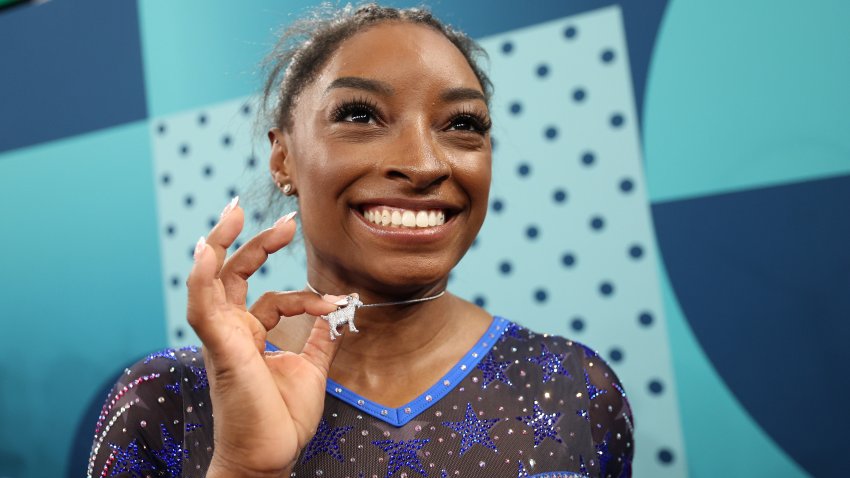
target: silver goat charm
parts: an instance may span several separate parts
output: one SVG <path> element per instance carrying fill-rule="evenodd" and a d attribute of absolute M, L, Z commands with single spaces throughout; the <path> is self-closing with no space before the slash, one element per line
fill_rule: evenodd
<path fill-rule="evenodd" d="M 359 299 L 359 294 L 351 294 L 345 298 L 346 304 L 339 309 L 321 317 L 329 322 L 330 330 L 330 339 L 334 340 L 342 334 L 336 330 L 338 326 L 342 326 L 348 323 L 350 332 L 357 333 L 354 321 L 356 309 L 364 304 Z"/>

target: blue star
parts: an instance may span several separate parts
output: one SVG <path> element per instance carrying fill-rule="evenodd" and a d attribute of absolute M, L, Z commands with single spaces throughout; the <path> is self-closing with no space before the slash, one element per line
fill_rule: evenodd
<path fill-rule="evenodd" d="M 162 358 L 167 359 L 173 361 L 177 361 L 177 358 L 174 349 L 164 349 L 151 354 L 146 357 L 143 364 L 147 364 L 153 360 L 157 358 Z"/>
<path fill-rule="evenodd" d="M 517 478 L 520 478 L 529 477 L 528 473 L 525 469 L 523 465 L 521 460 L 519 460 L 518 463 L 518 471 Z"/>
<path fill-rule="evenodd" d="M 534 447 L 538 446 L 547 438 L 551 438 L 559 443 L 563 443 L 555 427 L 559 421 L 562 414 L 561 412 L 557 412 L 550 414 L 544 413 L 536 400 L 533 405 L 533 414 L 523 417 L 517 417 L 517 419 L 532 427 L 534 431 Z"/>
<path fill-rule="evenodd" d="M 197 367 L 193 365 L 189 368 L 195 376 L 197 380 L 192 389 L 196 391 L 207 388 L 209 385 L 206 369 Z"/>
<path fill-rule="evenodd" d="M 165 386 L 166 390 L 175 394 L 179 394 L 180 390 L 180 386 L 179 381 L 177 381 L 172 384 L 166 384 Z"/>
<path fill-rule="evenodd" d="M 576 411 L 577 415 L 583 418 L 587 421 L 589 421 L 590 417 L 587 409 L 580 409 Z"/>
<path fill-rule="evenodd" d="M 593 384 L 591 382 L 588 374 L 586 370 L 584 372 L 587 392 L 590 400 L 593 400 L 599 396 L 607 393 L 607 390 L 598 388 Z"/>
<path fill-rule="evenodd" d="M 163 447 L 158 450 L 152 450 L 152 454 L 167 468 L 161 471 L 167 471 L 169 476 L 181 476 L 182 468 L 182 463 L 188 456 L 188 450 L 184 450 L 182 446 L 182 440 L 176 440 L 166 428 L 165 424 L 160 424 Z"/>
<path fill-rule="evenodd" d="M 524 337 L 519 333 L 525 329 L 515 323 L 512 322 L 508 325 L 507 325 L 503 334 L 502 339 L 503 341 L 506 337 L 510 337 L 522 340 Z"/>
<path fill-rule="evenodd" d="M 457 422 L 452 422 L 448 421 L 441 423 L 462 435 L 462 439 L 460 453 L 460 457 L 475 444 L 480 444 L 497 452 L 498 453 L 496 446 L 489 435 L 489 430 L 501 419 L 479 419 L 469 403 L 468 403 L 464 420 Z"/>
<path fill-rule="evenodd" d="M 109 442 L 109 447 L 113 449 L 114 465 L 109 476 L 114 476 L 124 473 L 129 473 L 132 477 L 137 478 L 143 477 L 146 471 L 155 471 L 153 464 L 143 458 L 139 454 L 139 448 L 136 438 L 128 444 L 126 449 L 123 449 L 119 446 Z"/>
<path fill-rule="evenodd" d="M 544 343 L 541 343 L 541 355 L 527 358 L 528 361 L 540 365 L 543 371 L 543 383 L 546 383 L 552 379 L 555 374 L 562 375 L 569 377 L 570 375 L 568 371 L 563 367 L 562 362 L 566 354 L 557 354 L 550 352 Z"/>
<path fill-rule="evenodd" d="M 607 476 L 607 468 L 609 461 L 613 458 L 609 450 L 608 442 L 610 439 L 611 434 L 609 430 L 606 434 L 601 443 L 595 445 L 596 452 L 598 456 L 599 460 L 600 470 L 600 476 Z"/>
<path fill-rule="evenodd" d="M 483 381 L 482 388 L 486 388 L 491 382 L 498 380 L 510 386 L 512 384 L 506 375 L 505 372 L 510 366 L 512 362 L 508 361 L 502 362 L 495 361 L 493 358 L 492 353 L 488 353 L 485 357 L 477 366 L 478 369 L 482 371 Z"/>
<path fill-rule="evenodd" d="M 431 439 L 413 439 L 411 440 L 402 440 L 397 443 L 392 440 L 373 441 L 372 444 L 376 445 L 389 455 L 388 468 L 386 478 L 390 478 L 402 467 L 407 467 L 417 472 L 423 476 L 427 476 L 426 472 L 416 452 L 423 448 Z"/>
<path fill-rule="evenodd" d="M 330 427 L 324 418 L 322 418 L 315 435 L 309 443 L 304 454 L 303 463 L 307 462 L 319 453 L 323 452 L 328 454 L 340 462 L 345 461 L 339 450 L 339 441 L 341 437 L 352 429 L 352 426 L 338 427 Z"/>
<path fill-rule="evenodd" d="M 580 461 L 580 471 L 583 475 L 588 476 L 589 476 L 587 468 L 582 455 L 579 455 Z"/>

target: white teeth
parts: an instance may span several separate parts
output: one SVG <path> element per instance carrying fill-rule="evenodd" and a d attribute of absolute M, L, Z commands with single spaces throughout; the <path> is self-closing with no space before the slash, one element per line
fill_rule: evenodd
<path fill-rule="evenodd" d="M 427 227 L 428 225 L 428 212 L 424 211 L 420 211 L 416 214 L 415 221 L 415 225 L 418 227 Z"/>
<path fill-rule="evenodd" d="M 438 226 L 445 223 L 445 212 L 441 210 L 419 210 L 389 209 L 378 206 L 366 210 L 362 213 L 368 221 L 377 225 L 410 228 L 422 228 Z"/>

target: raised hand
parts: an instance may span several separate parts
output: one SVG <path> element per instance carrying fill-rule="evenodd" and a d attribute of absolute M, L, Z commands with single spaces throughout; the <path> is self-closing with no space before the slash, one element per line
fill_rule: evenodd
<path fill-rule="evenodd" d="M 317 319 L 302 353 L 282 352 L 265 352 L 266 334 L 285 316 L 307 314 L 318 316 L 336 310 L 341 297 L 329 296 L 322 298 L 308 292 L 266 292 L 248 309 L 246 304 L 247 280 L 272 254 L 289 244 L 295 232 L 294 213 L 281 218 L 272 227 L 261 232 L 227 258 L 227 249 L 243 229 L 244 213 L 235 197 L 222 213 L 220 221 L 205 240 L 201 238 L 195 250 L 195 263 L 188 279 L 188 321 L 202 341 L 205 362 L 210 383 L 214 420 L 215 449 L 207 476 L 288 476 L 299 454 L 314 434 L 321 418 L 328 370 L 341 341 L 330 341 L 327 321 Z"/>

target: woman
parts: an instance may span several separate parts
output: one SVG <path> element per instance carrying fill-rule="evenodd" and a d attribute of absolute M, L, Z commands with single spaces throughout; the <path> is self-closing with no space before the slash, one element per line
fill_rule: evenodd
<path fill-rule="evenodd" d="M 247 279 L 274 253 L 287 245 L 297 231 L 292 212 L 227 256 L 226 252 L 242 229 L 244 214 L 235 198 L 222 212 L 220 222 L 199 242 L 189 280 L 188 320 L 204 344 L 202 352 L 194 348 L 156 352 L 127 371 L 107 400 L 96 431 L 89 476 L 193 476 L 226 477 L 331 476 L 631 476 L 632 416 L 620 384 L 608 366 L 589 348 L 562 338 L 536 334 L 446 292 L 447 276 L 469 248 L 483 222 L 487 208 L 491 165 L 489 81 L 474 61 L 478 46 L 421 10 L 398 10 L 369 5 L 297 24 L 290 32 L 306 32 L 307 39 L 279 53 L 265 90 L 275 104 L 269 171 L 282 194 L 297 198 L 307 258 L 308 285 L 305 291 L 266 293 L 249 308 L 246 304 Z"/>

